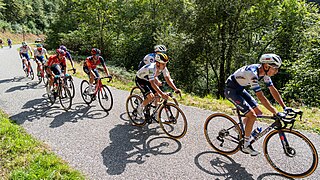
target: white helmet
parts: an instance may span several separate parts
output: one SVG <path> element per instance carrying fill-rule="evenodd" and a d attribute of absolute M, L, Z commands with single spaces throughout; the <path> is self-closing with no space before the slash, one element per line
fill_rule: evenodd
<path fill-rule="evenodd" d="M 281 66 L 282 62 L 281 58 L 279 58 L 281 57 L 275 54 L 264 54 L 260 57 L 260 61 L 259 59 L 260 63 L 262 63 L 269 64 L 275 66 L 279 68 Z"/>
<path fill-rule="evenodd" d="M 157 52 L 161 52 L 166 53 L 167 49 L 164 45 L 157 45 L 154 47 L 154 51 Z"/>

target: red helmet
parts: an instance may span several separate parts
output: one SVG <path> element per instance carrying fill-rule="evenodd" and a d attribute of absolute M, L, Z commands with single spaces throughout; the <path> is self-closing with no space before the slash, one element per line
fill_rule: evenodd
<path fill-rule="evenodd" d="M 101 51 L 100 50 L 96 48 L 92 48 L 91 53 L 93 55 L 97 55 L 101 54 Z"/>
<path fill-rule="evenodd" d="M 65 56 L 66 54 L 66 52 L 64 50 L 60 49 L 56 49 L 57 56 L 58 55 L 60 55 Z"/>

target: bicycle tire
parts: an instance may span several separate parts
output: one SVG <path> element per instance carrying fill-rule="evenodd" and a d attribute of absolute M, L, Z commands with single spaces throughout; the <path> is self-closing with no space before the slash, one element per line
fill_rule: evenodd
<path fill-rule="evenodd" d="M 66 84 L 69 89 L 70 93 L 71 93 L 71 97 L 74 98 L 75 94 L 75 87 L 73 81 L 72 76 L 68 76 L 70 77 L 67 77 L 67 84 Z"/>
<path fill-rule="evenodd" d="M 143 100 L 139 95 L 133 94 L 128 97 L 126 101 L 126 108 L 127 114 L 129 118 L 133 125 L 138 126 L 144 126 L 146 124 L 146 120 L 145 117 L 139 117 L 139 115 L 137 113 L 137 108 L 141 103 L 142 105 Z"/>
<path fill-rule="evenodd" d="M 44 85 L 47 86 L 48 84 L 48 77 L 46 73 L 44 71 L 43 77 L 42 77 Z"/>
<path fill-rule="evenodd" d="M 102 85 L 101 89 L 98 92 L 98 97 L 100 106 L 106 111 L 110 111 L 112 109 L 113 105 L 113 98 L 112 94 L 110 90 L 106 85 Z"/>
<path fill-rule="evenodd" d="M 218 152 L 225 155 L 230 155 L 235 153 L 239 151 L 241 146 L 240 140 L 241 141 L 243 135 L 242 135 L 240 127 L 236 121 L 229 116 L 225 114 L 221 113 L 214 113 L 207 118 L 204 125 L 204 134 L 209 145 Z"/>
<path fill-rule="evenodd" d="M 56 99 L 56 97 L 57 97 L 55 93 L 51 93 L 50 88 L 49 90 L 49 86 L 50 85 L 46 86 L 47 95 L 48 99 L 51 104 L 51 105 L 55 103 Z"/>
<path fill-rule="evenodd" d="M 140 96 L 143 97 L 143 95 L 140 88 L 137 86 L 136 86 L 132 88 L 130 92 L 130 96 L 131 95 L 135 94 Z"/>
<path fill-rule="evenodd" d="M 71 94 L 68 88 L 64 86 L 62 88 L 60 85 L 59 90 L 59 99 L 60 103 L 64 110 L 66 110 L 66 111 L 70 109 L 72 105 L 72 99 Z"/>
<path fill-rule="evenodd" d="M 31 80 L 34 80 L 34 73 L 31 67 L 30 68 L 30 72 L 29 73 Z"/>
<path fill-rule="evenodd" d="M 316 150 L 312 142 L 305 136 L 299 132 L 294 130 L 286 129 L 282 129 L 280 130 L 274 130 L 269 133 L 266 137 L 263 143 L 263 148 L 265 157 L 270 165 L 278 172 L 287 177 L 294 178 L 303 178 L 308 176 L 312 174 L 316 170 L 318 163 L 318 155 Z M 272 138 L 280 132 L 283 132 L 285 136 L 281 137 L 281 139 L 287 139 L 289 147 L 287 147 L 287 152 L 284 151 L 283 146 L 279 138 Z M 301 161 L 298 160 L 299 157 L 303 157 Z M 306 167 L 306 162 L 310 163 Z M 307 170 L 302 170 L 305 166 Z M 285 155 L 281 157 L 278 155 Z M 310 152 L 306 152 L 308 149 Z M 277 151 L 274 154 L 273 151 Z M 296 150 L 301 150 L 299 152 Z M 289 168 L 285 170 L 284 168 Z"/>
<path fill-rule="evenodd" d="M 92 103 L 93 99 L 92 100 L 92 95 L 89 94 L 89 82 L 86 80 L 84 80 L 81 82 L 80 89 L 82 98 L 87 105 L 88 103 L 88 105 Z"/>
<path fill-rule="evenodd" d="M 181 138 L 186 134 L 188 125 L 186 117 L 184 113 L 176 104 L 172 103 L 168 103 L 161 105 L 161 106 L 158 111 L 158 116 L 157 118 L 160 126 L 167 135 L 172 138 L 177 139 Z"/>

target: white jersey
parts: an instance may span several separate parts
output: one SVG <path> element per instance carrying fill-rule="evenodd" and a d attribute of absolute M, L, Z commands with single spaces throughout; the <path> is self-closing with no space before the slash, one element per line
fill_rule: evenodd
<path fill-rule="evenodd" d="M 34 50 L 34 56 L 39 57 L 45 57 L 46 53 L 47 55 L 47 50 L 44 48 L 43 47 L 41 51 L 37 51 L 39 50 L 36 48 Z"/>
<path fill-rule="evenodd" d="M 138 70 L 137 74 L 136 74 L 138 78 L 148 81 L 150 80 L 154 80 L 157 77 L 162 73 L 163 73 L 164 77 L 168 77 L 169 76 L 169 72 L 166 66 L 162 71 L 156 68 L 156 63 L 152 63 L 150 64 L 145 65 L 139 70 Z"/>
<path fill-rule="evenodd" d="M 260 64 L 254 64 L 250 65 L 242 67 L 239 69 L 234 73 L 228 77 L 226 84 L 227 88 L 230 88 L 240 90 L 244 89 L 244 87 L 249 86 L 256 92 L 261 91 L 261 88 L 258 82 L 260 80 L 263 78 L 264 81 L 268 87 L 273 85 L 272 81 L 270 77 L 266 75 L 262 76 L 259 76 L 259 67 L 262 65 Z"/>
<path fill-rule="evenodd" d="M 29 50 L 31 53 L 32 51 L 32 50 L 30 46 L 25 46 L 27 47 L 21 46 L 20 49 L 20 53 L 27 54 Z"/>

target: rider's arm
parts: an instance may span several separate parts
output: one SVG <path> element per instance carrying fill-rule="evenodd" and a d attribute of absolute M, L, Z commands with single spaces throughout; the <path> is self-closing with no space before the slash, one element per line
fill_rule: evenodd
<path fill-rule="evenodd" d="M 33 54 L 32 49 L 29 45 L 28 48 L 30 52 L 31 56 L 33 56 Z"/>
<path fill-rule="evenodd" d="M 256 91 L 256 95 L 259 100 L 271 113 L 275 115 L 276 113 L 277 115 L 277 110 L 273 107 L 269 101 L 264 95 L 262 91 L 258 91 L 257 93 Z"/>
<path fill-rule="evenodd" d="M 161 90 L 156 84 L 155 80 L 153 79 L 149 80 L 149 81 L 153 89 L 163 98 L 167 99 L 168 95 L 166 94 L 162 91 Z"/>
<path fill-rule="evenodd" d="M 70 62 L 73 70 L 74 68 L 75 70 L 74 66 L 74 63 L 71 55 L 68 51 L 67 53 L 67 58 Z"/>
<path fill-rule="evenodd" d="M 273 86 L 269 86 L 269 89 L 271 94 L 275 100 L 279 103 L 282 108 L 285 108 L 286 107 L 284 102 L 283 101 L 283 100 L 278 90 Z"/>
<path fill-rule="evenodd" d="M 105 72 L 107 76 L 110 76 L 109 70 L 108 69 L 104 63 L 103 66 Z"/>
<path fill-rule="evenodd" d="M 170 73 L 166 67 L 163 71 L 164 77 L 167 83 L 174 91 L 174 92 L 179 93 L 180 93 L 181 90 L 177 88 L 173 82 L 173 80 L 171 78 Z"/>

